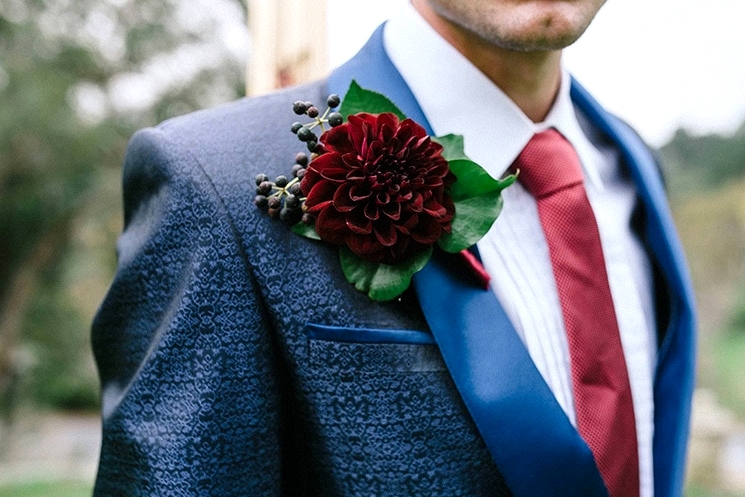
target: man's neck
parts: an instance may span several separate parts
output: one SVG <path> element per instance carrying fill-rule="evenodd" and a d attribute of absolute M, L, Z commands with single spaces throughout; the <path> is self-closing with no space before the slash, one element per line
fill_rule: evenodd
<path fill-rule="evenodd" d="M 548 51 L 524 52 L 511 50 L 491 44 L 465 29 L 438 15 L 423 1 L 414 1 L 413 4 L 425 20 L 445 39 L 492 81 L 496 85 L 534 122 L 542 122 L 550 110 L 560 87 L 561 73 L 560 60 L 562 50 Z"/>

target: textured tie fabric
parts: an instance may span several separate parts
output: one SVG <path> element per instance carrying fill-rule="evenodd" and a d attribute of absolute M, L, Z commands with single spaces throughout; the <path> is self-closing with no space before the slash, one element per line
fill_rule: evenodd
<path fill-rule="evenodd" d="M 592 451 L 601 474 L 612 497 L 637 497 L 639 493 L 639 469 L 635 420 L 629 380 L 607 276 L 597 225 L 583 185 L 583 178 L 579 159 L 572 145 L 554 128 L 534 135 L 513 166 L 520 170 L 518 179 L 536 200 L 541 223 L 547 240 L 566 330 L 571 362 L 571 373 L 578 430 Z"/>

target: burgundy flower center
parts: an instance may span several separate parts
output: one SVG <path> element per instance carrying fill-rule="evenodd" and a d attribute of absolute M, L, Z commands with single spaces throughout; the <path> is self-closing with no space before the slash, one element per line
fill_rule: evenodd
<path fill-rule="evenodd" d="M 316 219 L 316 230 L 321 238 L 336 244 L 345 244 L 363 259 L 392 263 L 424 249 L 449 230 L 454 208 L 446 188 L 454 179 L 441 153 L 441 146 L 431 141 L 422 127 L 410 120 L 400 121 L 392 114 L 350 116 L 348 123 L 334 128 L 320 137 L 326 152 L 311 162 L 301 184 L 306 200 L 306 208 Z"/>

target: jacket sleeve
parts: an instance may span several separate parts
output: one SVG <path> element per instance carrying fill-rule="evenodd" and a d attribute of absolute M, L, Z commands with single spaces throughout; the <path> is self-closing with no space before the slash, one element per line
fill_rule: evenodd
<path fill-rule="evenodd" d="M 92 343 L 102 386 L 103 440 L 95 496 L 278 495 L 280 490 L 279 401 L 275 355 L 268 318 L 230 220 L 208 177 L 193 156 L 170 140 L 164 131 L 152 129 L 139 132 L 130 143 L 124 167 L 124 230 L 117 244 L 118 268 L 111 287 L 92 325 Z"/>

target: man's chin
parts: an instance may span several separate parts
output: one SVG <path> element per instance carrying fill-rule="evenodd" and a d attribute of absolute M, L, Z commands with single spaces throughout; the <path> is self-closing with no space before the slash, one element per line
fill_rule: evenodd
<path fill-rule="evenodd" d="M 575 21 L 559 16 L 552 17 L 537 17 L 520 25 L 514 25 L 506 26 L 499 37 L 502 47 L 518 51 L 539 51 L 560 50 L 576 42 L 589 26 L 589 22 Z"/>
<path fill-rule="evenodd" d="M 505 49 L 520 52 L 536 52 L 560 50 L 574 43 L 579 38 L 581 34 L 571 33 L 563 33 L 558 35 L 554 34 L 550 35 L 540 34 L 529 36 L 511 37 L 507 36 L 500 39 L 498 44 Z"/>
<path fill-rule="evenodd" d="M 556 50 L 564 48 L 575 42 L 586 30 L 603 2 L 595 1 L 542 0 L 530 0 L 523 2 L 513 3 L 510 8 L 505 7 L 509 12 L 508 16 L 504 11 L 501 18 L 493 11 L 494 18 L 493 27 L 501 32 L 503 43 L 513 50 L 527 51 Z"/>

